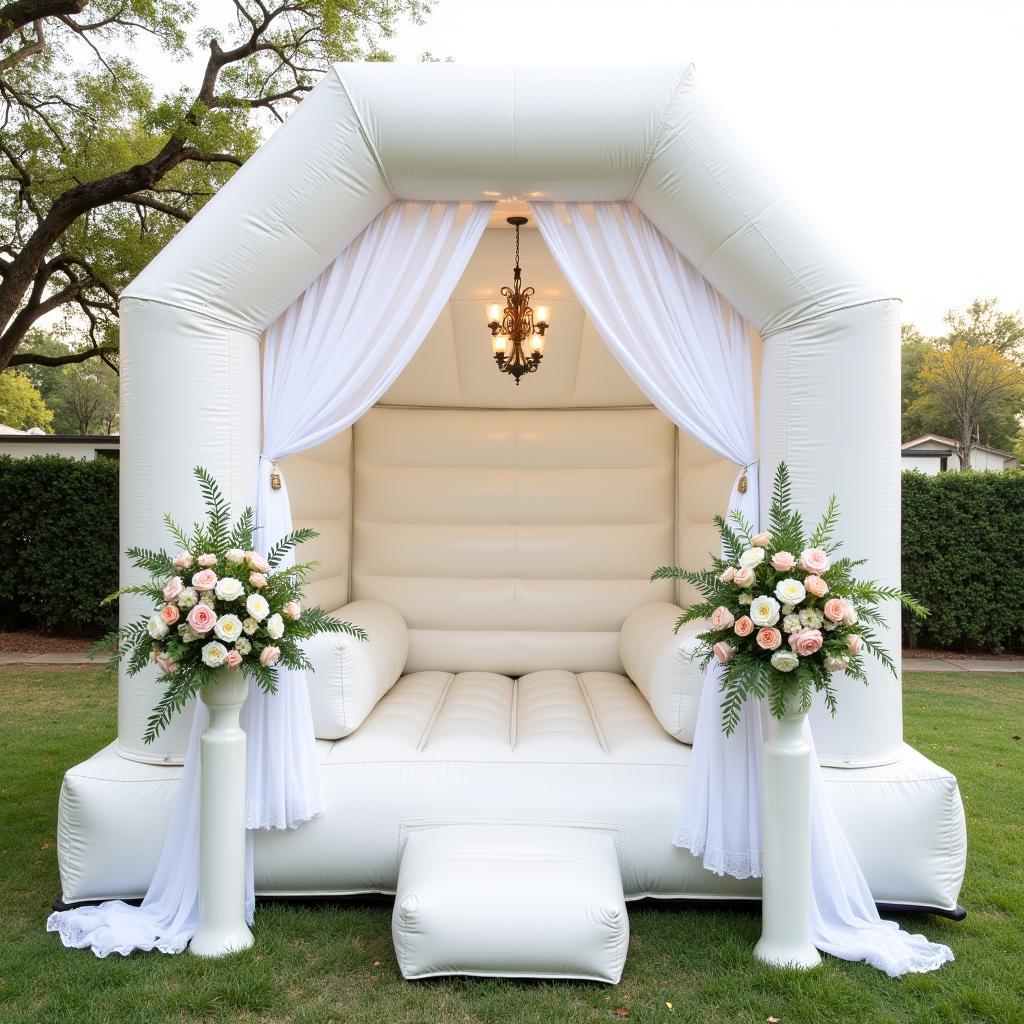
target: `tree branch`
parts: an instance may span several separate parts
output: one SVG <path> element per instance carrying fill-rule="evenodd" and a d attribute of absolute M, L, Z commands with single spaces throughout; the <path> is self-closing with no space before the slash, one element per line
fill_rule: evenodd
<path fill-rule="evenodd" d="M 116 349 L 110 348 L 94 347 L 59 356 L 49 356 L 37 353 L 17 353 L 10 358 L 9 366 L 32 365 L 55 367 L 84 362 L 90 359 L 98 357 L 105 362 L 110 354 L 116 353 Z"/>
<path fill-rule="evenodd" d="M 19 49 L 0 60 L 0 72 L 5 71 L 31 56 L 42 51 L 45 45 L 44 22 L 37 19 L 32 24 L 36 37 L 35 41 L 28 42 Z"/>
<path fill-rule="evenodd" d="M 0 7 L 0 44 L 28 25 L 48 17 L 80 14 L 88 4 L 88 0 L 13 0 Z"/>

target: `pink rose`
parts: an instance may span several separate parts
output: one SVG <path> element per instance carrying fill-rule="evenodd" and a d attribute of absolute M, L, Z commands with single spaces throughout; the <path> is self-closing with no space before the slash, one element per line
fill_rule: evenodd
<path fill-rule="evenodd" d="M 829 561 L 826 552 L 819 548 L 808 548 L 801 552 L 799 561 L 802 569 L 809 573 L 819 574 L 823 572 L 829 567 Z"/>
<path fill-rule="evenodd" d="M 178 607 L 172 604 L 166 604 L 160 612 L 160 617 L 165 624 L 169 626 L 174 624 L 178 621 L 180 614 Z"/>
<path fill-rule="evenodd" d="M 730 661 L 734 653 L 734 648 L 728 643 L 724 641 L 720 641 L 714 645 L 713 651 L 714 655 L 718 662 L 724 665 Z"/>
<path fill-rule="evenodd" d="M 753 535 L 751 539 L 751 544 L 756 547 L 767 548 L 771 543 L 772 538 L 770 533 L 766 531 L 762 531 Z"/>
<path fill-rule="evenodd" d="M 749 616 L 745 615 L 737 619 L 734 625 L 734 631 L 738 637 L 748 637 L 753 631 L 754 627 L 752 619 Z"/>
<path fill-rule="evenodd" d="M 293 620 L 297 620 L 301 615 L 301 604 L 297 601 L 289 601 L 283 606 L 282 611 L 285 616 Z"/>
<path fill-rule="evenodd" d="M 824 616 L 831 622 L 838 623 L 842 621 L 845 613 L 843 602 L 840 598 L 833 598 L 825 602 L 823 610 Z"/>
<path fill-rule="evenodd" d="M 226 656 L 225 661 L 226 665 L 230 667 L 237 667 L 242 661 L 242 655 L 236 650 L 230 650 Z"/>
<path fill-rule="evenodd" d="M 198 565 L 201 567 L 207 568 L 216 564 L 217 560 L 217 555 L 210 553 L 205 553 L 198 556 L 196 560 Z"/>
<path fill-rule="evenodd" d="M 184 588 L 181 577 L 175 576 L 163 587 L 163 596 L 165 601 L 169 603 L 175 600 L 181 593 Z"/>
<path fill-rule="evenodd" d="M 191 554 L 186 551 L 182 551 L 174 558 L 173 563 L 174 567 L 182 569 L 190 568 L 193 562 Z"/>
<path fill-rule="evenodd" d="M 195 574 L 192 578 L 192 584 L 193 588 L 200 592 L 205 592 L 212 591 L 215 587 L 218 580 L 217 576 L 211 569 L 207 568 Z"/>
<path fill-rule="evenodd" d="M 780 572 L 787 572 L 795 566 L 796 560 L 792 553 L 785 551 L 777 551 L 771 558 L 771 563 L 774 569 Z"/>
<path fill-rule="evenodd" d="M 735 578 L 736 574 L 736 568 L 732 566 L 728 566 L 725 570 L 719 577 L 719 581 L 724 584 L 732 583 Z"/>
<path fill-rule="evenodd" d="M 251 569 L 259 572 L 266 573 L 270 567 L 266 559 L 254 552 L 250 551 L 245 553 L 245 560 Z"/>
<path fill-rule="evenodd" d="M 828 585 L 820 576 L 812 574 L 806 577 L 804 581 L 805 589 L 814 596 L 819 598 L 824 596 L 828 591 Z"/>
<path fill-rule="evenodd" d="M 777 628 L 771 627 L 766 627 L 759 630 L 756 637 L 757 644 L 764 650 L 775 650 L 782 644 L 782 634 Z"/>
<path fill-rule="evenodd" d="M 161 653 L 155 656 L 155 660 L 163 673 L 169 674 L 176 670 L 178 664 L 166 654 Z"/>
<path fill-rule="evenodd" d="M 256 588 L 264 588 L 267 584 L 267 580 L 265 575 L 260 572 L 251 572 L 249 578 L 250 585 Z"/>
<path fill-rule="evenodd" d="M 823 641 L 821 630 L 805 628 L 792 633 L 789 638 L 789 643 L 792 650 L 801 657 L 808 657 L 821 649 Z"/>
<path fill-rule="evenodd" d="M 275 646 L 266 646 L 261 652 L 259 658 L 260 666 L 268 667 L 273 665 L 279 660 L 280 654 L 280 649 Z"/>
<path fill-rule="evenodd" d="M 192 608 L 187 617 L 187 624 L 198 634 L 205 634 L 212 629 L 217 620 L 217 615 L 210 606 L 199 602 Z"/>
<path fill-rule="evenodd" d="M 737 587 L 745 589 L 753 585 L 755 578 L 755 573 L 753 568 L 749 567 L 742 567 L 736 571 L 734 578 L 734 582 Z"/>
<path fill-rule="evenodd" d="M 863 643 L 863 638 L 858 634 L 853 633 L 847 636 L 847 643 L 848 649 L 851 655 L 857 655 L 861 650 Z"/>
<path fill-rule="evenodd" d="M 711 623 L 713 628 L 717 630 L 724 629 L 732 625 L 734 621 L 734 615 L 724 606 L 719 606 L 714 609 L 711 618 Z"/>

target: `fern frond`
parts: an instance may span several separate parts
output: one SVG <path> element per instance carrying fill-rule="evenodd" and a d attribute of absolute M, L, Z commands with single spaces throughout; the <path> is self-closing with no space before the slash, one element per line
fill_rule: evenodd
<path fill-rule="evenodd" d="M 294 531 L 277 542 L 270 550 L 266 556 L 271 569 L 276 569 L 286 554 L 298 545 L 319 536 L 318 532 L 309 528 L 303 528 Z"/>
<path fill-rule="evenodd" d="M 208 518 L 205 531 L 209 542 L 208 547 L 219 556 L 223 555 L 230 545 L 229 540 L 229 528 L 231 520 L 230 506 L 224 497 L 216 480 L 204 467 L 196 466 L 193 472 L 199 484 L 201 493 L 207 508 Z"/>

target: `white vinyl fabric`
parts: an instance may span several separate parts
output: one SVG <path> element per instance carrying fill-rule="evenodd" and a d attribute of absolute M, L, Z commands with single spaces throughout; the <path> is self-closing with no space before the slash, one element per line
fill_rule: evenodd
<path fill-rule="evenodd" d="M 394 947 L 403 977 L 410 979 L 456 974 L 509 977 L 578 979 L 617 984 L 621 977 L 629 942 L 629 920 L 623 897 L 619 854 L 611 836 L 587 829 L 485 825 L 449 826 L 408 830 L 405 840 L 392 920 Z"/>

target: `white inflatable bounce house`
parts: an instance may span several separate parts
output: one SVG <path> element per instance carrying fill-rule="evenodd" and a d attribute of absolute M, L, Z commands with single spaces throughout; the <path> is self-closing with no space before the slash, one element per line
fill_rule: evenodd
<path fill-rule="evenodd" d="M 188 523 L 202 512 L 190 470 L 207 466 L 237 508 L 254 503 L 275 458 L 296 524 L 320 531 L 303 555 L 320 561 L 308 600 L 368 628 L 370 642 L 319 637 L 309 682 L 325 813 L 297 829 L 256 833 L 254 886 L 261 897 L 394 893 L 409 836 L 428 830 L 456 851 L 483 827 L 504 829 L 510 850 L 549 829 L 611 838 L 626 899 L 758 900 L 760 880 L 714 875 L 672 841 L 689 763 L 702 674 L 688 658 L 695 630 L 673 635 L 672 622 L 692 595 L 671 581 L 649 583 L 651 570 L 668 563 L 698 569 L 718 542 L 711 516 L 725 511 L 744 471 L 763 509 L 776 464 L 787 460 L 797 503 L 815 515 L 836 490 L 844 513 L 844 542 L 883 583 L 899 580 L 899 302 L 840 256 L 724 127 L 687 67 L 577 68 L 339 65 L 127 291 L 122 301 L 121 545 L 164 546 L 163 513 Z M 572 285 L 571 246 L 556 247 L 557 224 L 605 210 L 656 238 L 744 320 L 747 409 L 754 456 L 726 458 L 658 408 L 658 386 L 614 354 Z M 900 683 L 878 668 L 869 685 L 843 684 L 837 719 L 816 707 L 811 721 L 830 799 L 877 902 L 956 916 L 966 854 L 965 824 L 956 779 L 903 742 Z M 467 252 L 453 281 L 439 273 L 406 288 L 389 306 L 413 303 L 404 326 L 426 317 L 407 354 L 384 362 L 373 355 L 374 335 L 341 381 L 327 367 L 289 398 L 304 408 L 346 385 L 360 394 L 359 416 L 302 442 L 268 441 L 268 384 L 305 356 L 281 348 L 299 320 L 342 300 L 328 294 L 332 263 L 366 232 L 413 212 L 430 233 L 447 210 Z M 149 746 L 141 739 L 156 693 L 147 676 L 120 680 L 117 740 L 67 773 L 59 802 L 59 859 L 65 905 L 146 892 L 167 828 L 190 724 L 186 715 Z M 512 275 L 511 214 L 530 218 L 522 232 L 523 280 L 552 311 L 543 362 L 518 385 L 495 367 L 485 312 Z M 606 260 L 608 292 L 632 295 L 644 287 L 626 250 Z M 369 336 L 394 311 L 362 309 Z M 692 387 L 699 367 L 680 368 Z"/>

